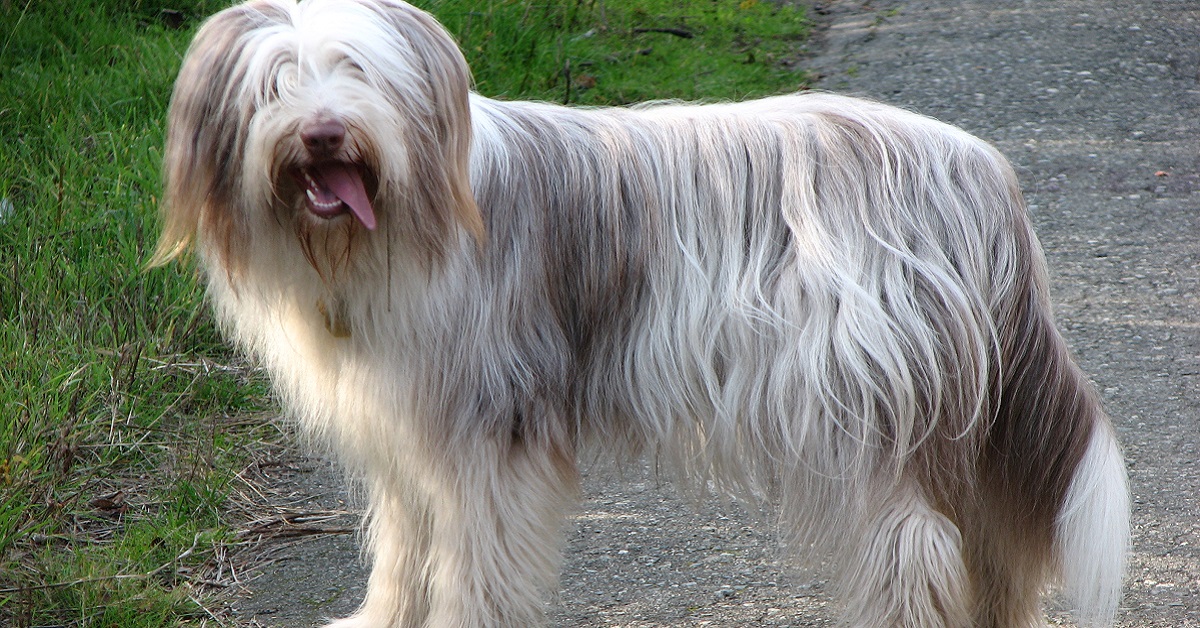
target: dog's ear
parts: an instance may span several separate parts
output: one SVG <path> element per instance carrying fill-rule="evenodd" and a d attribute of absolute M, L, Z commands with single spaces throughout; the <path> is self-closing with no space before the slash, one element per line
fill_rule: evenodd
<path fill-rule="evenodd" d="M 415 131 L 424 136 L 419 138 L 419 144 L 429 150 L 414 151 L 414 173 L 426 188 L 435 207 L 448 203 L 451 216 L 482 245 L 486 236 L 482 215 L 475 201 L 470 182 L 470 155 L 472 132 L 469 98 L 472 80 L 468 65 L 453 37 L 431 15 L 402 2 L 387 2 L 387 15 L 395 31 L 410 44 L 420 63 L 414 70 L 423 75 L 430 104 L 430 124 L 418 126 Z"/>
<path fill-rule="evenodd" d="M 266 26 L 290 21 L 287 7 L 263 0 L 231 8 L 214 15 L 204 24 L 190 46 L 181 67 L 169 107 L 163 169 L 164 193 L 160 212 L 162 231 L 155 251 L 149 262 L 150 266 L 162 265 L 189 251 L 199 230 L 212 235 L 227 268 L 233 270 L 246 243 L 243 234 L 245 217 L 238 215 L 236 198 L 239 193 L 245 138 L 257 99 L 247 96 L 247 90 L 254 90 L 251 62 L 246 50 L 252 43 L 251 33 Z"/>

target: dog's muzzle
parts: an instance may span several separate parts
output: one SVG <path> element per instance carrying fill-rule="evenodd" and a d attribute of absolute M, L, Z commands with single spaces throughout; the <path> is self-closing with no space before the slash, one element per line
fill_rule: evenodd
<path fill-rule="evenodd" d="M 297 184 L 305 193 L 307 207 L 312 214 L 321 218 L 330 219 L 351 212 L 368 230 L 373 230 L 377 223 L 375 214 L 363 180 L 363 172 L 358 164 L 337 160 L 336 156 L 345 140 L 345 126 L 335 119 L 324 118 L 310 123 L 300 130 L 301 141 L 314 161 L 309 165 L 293 168 L 290 173 Z"/>

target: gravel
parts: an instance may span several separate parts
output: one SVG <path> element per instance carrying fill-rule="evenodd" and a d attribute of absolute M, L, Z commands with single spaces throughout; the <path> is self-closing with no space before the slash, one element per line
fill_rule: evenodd
<path fill-rule="evenodd" d="M 1200 236 L 1200 5 L 1187 0 L 965 0 L 833 0 L 818 7 L 823 27 L 818 55 L 808 62 L 822 73 L 820 88 L 881 99 L 953 123 L 995 143 L 1016 165 L 1050 264 L 1058 324 L 1113 415 L 1128 461 L 1134 496 L 1134 547 L 1119 619 L 1122 626 L 1200 627 L 1200 470 L 1197 465 L 1200 416 Z M 769 514 L 711 498 L 697 505 L 681 497 L 651 470 L 637 467 L 618 473 L 599 463 L 586 474 L 585 499 L 571 533 L 561 592 L 551 607 L 551 623 L 557 626 L 831 626 L 834 614 L 820 570 L 802 571 L 783 566 Z M 302 627 L 351 612 L 361 597 L 365 576 L 354 535 L 321 535 L 277 550 L 232 608 L 247 625 Z M 345 509 L 347 501 L 337 474 L 321 461 L 311 461 L 280 478 L 277 492 L 296 494 L 301 508 Z M 1052 599 L 1047 614 L 1049 623 L 1071 625 Z"/>

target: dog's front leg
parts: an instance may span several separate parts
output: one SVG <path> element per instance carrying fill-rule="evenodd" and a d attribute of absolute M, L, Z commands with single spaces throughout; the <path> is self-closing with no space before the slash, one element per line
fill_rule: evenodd
<path fill-rule="evenodd" d="M 430 571 L 429 567 L 431 538 L 435 534 L 428 489 L 413 475 L 394 470 L 365 478 L 370 497 L 368 520 L 367 549 L 372 566 L 363 604 L 353 616 L 330 624 L 325 628 L 419 628 L 425 626 L 429 611 Z"/>
<path fill-rule="evenodd" d="M 573 457 L 556 448 L 529 444 L 511 437 L 486 439 L 469 444 L 441 460 L 441 492 L 432 496 L 433 525 L 430 549 L 429 613 L 426 628 L 527 628 L 542 625 L 546 594 L 557 586 L 564 535 L 564 520 L 578 500 L 578 473 Z"/>
<path fill-rule="evenodd" d="M 574 458 L 557 449 L 527 444 L 518 439 L 482 438 L 430 452 L 427 464 L 406 470 L 404 481 L 394 476 L 370 479 L 371 511 L 369 544 L 373 561 L 365 602 L 356 615 L 327 628 L 531 628 L 543 624 L 546 594 L 557 586 L 566 518 L 578 500 L 579 482 Z"/>

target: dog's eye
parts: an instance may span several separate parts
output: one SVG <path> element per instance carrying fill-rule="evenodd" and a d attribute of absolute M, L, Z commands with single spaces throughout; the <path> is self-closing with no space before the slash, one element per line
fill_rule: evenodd
<path fill-rule="evenodd" d="M 294 66 L 282 66 L 273 74 L 273 78 L 266 81 L 263 90 L 263 95 L 268 103 L 279 102 L 285 95 L 293 92 L 296 85 L 296 74 Z"/>
<path fill-rule="evenodd" d="M 346 57 L 341 61 L 342 69 L 353 74 L 360 75 L 364 75 L 365 71 L 359 63 L 352 58 Z"/>
<path fill-rule="evenodd" d="M 267 81 L 264 91 L 265 101 L 269 103 L 278 101 L 280 95 L 281 89 L 279 85 L 280 81 L 277 77 L 276 80 Z"/>

